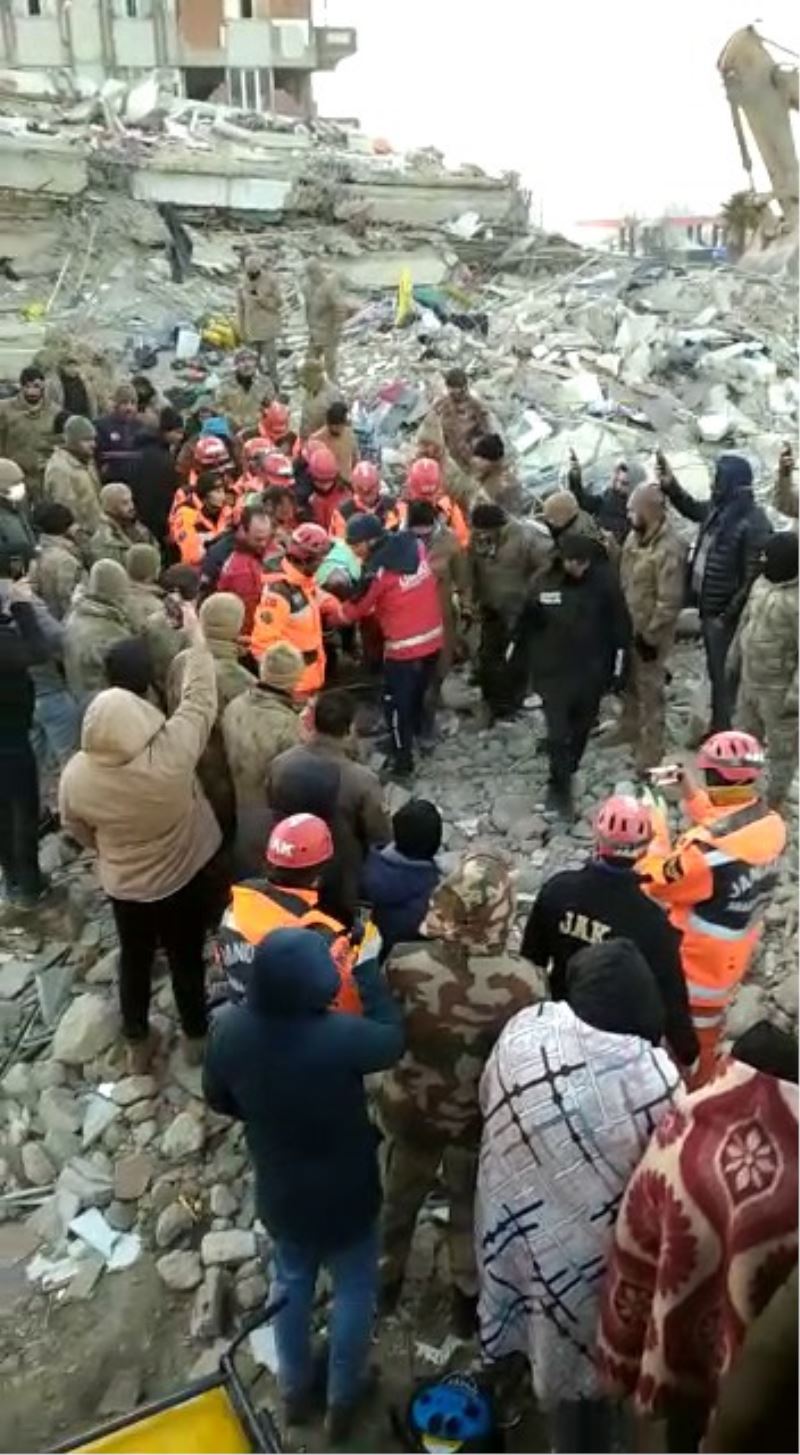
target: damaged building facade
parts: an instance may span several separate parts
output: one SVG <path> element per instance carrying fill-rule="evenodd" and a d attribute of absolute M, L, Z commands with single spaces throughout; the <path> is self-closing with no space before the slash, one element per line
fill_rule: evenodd
<path fill-rule="evenodd" d="M 69 96 L 85 82 L 96 86 L 109 78 L 135 79 L 154 70 L 163 71 L 177 92 L 194 100 L 218 99 L 235 106 L 305 118 L 313 116 L 312 78 L 315 71 L 330 70 L 356 50 L 356 30 L 314 25 L 312 0 L 0 0 L 0 88 L 35 95 L 55 90 Z M 2 74 L 2 67 L 17 72 L 12 80 Z"/>

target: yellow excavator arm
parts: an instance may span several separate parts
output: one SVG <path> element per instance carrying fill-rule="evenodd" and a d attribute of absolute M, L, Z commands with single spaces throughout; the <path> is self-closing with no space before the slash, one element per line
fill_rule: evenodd
<path fill-rule="evenodd" d="M 745 120 L 769 176 L 773 196 L 780 208 L 788 231 L 795 232 L 798 220 L 798 159 L 792 130 L 791 111 L 798 111 L 798 67 L 776 63 L 753 26 L 748 26 L 736 32 L 729 40 L 718 59 L 718 66 L 727 95 L 744 168 L 747 172 L 753 189 L 753 166 L 743 124 Z"/>

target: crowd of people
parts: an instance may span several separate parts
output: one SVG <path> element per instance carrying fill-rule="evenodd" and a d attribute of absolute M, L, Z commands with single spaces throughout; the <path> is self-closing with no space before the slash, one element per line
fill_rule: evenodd
<path fill-rule="evenodd" d="M 247 257 L 239 294 L 240 349 L 231 378 L 184 417 L 141 375 L 101 399 L 98 377 L 72 353 L 23 369 L 17 394 L 0 405 L 0 855 L 8 904 L 29 911 L 50 894 L 37 854 L 44 820 L 93 852 L 119 935 L 119 999 L 130 1072 L 147 1073 L 160 1051 L 148 1014 L 156 949 L 169 964 L 185 1059 L 202 1064 L 209 1106 L 244 1123 L 261 1219 L 271 1238 L 280 1383 L 289 1423 L 303 1424 L 323 1399 L 332 1443 L 348 1438 L 367 1392 L 373 1321 L 398 1309 L 419 1211 L 437 1187 L 447 1198 L 452 1332 L 479 1340 L 488 1367 L 523 1355 L 556 1450 L 632 1449 L 631 1410 L 667 1415 L 671 1450 L 697 1449 L 710 1421 L 707 1449 L 767 1448 L 730 1443 L 769 1395 L 765 1379 L 744 1411 L 731 1391 L 765 1320 L 777 1318 L 796 1346 L 797 1301 L 784 1298 L 797 1258 L 797 1044 L 766 1022 L 724 1054 L 725 1013 L 753 962 L 786 840 L 784 814 L 797 762 L 798 536 L 757 505 L 748 461 L 721 455 L 709 502 L 686 493 L 659 452 L 650 471 L 621 462 L 603 493 L 590 491 L 574 455 L 565 482 L 531 515 L 491 415 L 456 368 L 408 448 L 397 490 L 384 480 L 379 459 L 364 458 L 335 379 L 345 306 L 334 277 L 312 262 L 305 281 L 309 342 L 298 418 L 281 397 L 280 288 L 262 259 Z M 437 806 L 414 795 L 390 818 L 384 800 L 388 779 L 412 787 L 416 762 L 434 748 L 441 687 L 457 663 L 474 676 L 484 729 L 517 715 L 535 692 L 542 711 L 547 772 L 546 814 L 569 825 L 575 817 L 575 778 L 606 693 L 622 698 L 610 741 L 629 744 L 636 794 L 613 793 L 596 811 L 592 855 L 542 884 L 516 952 L 514 879 L 503 857 L 474 850 L 445 876 L 437 863 L 444 828 Z M 667 763 L 665 700 L 679 615 L 688 599 L 697 603 L 711 692 L 708 733 L 695 758 Z M 315 1283 L 324 1264 L 334 1286 L 323 1379 L 311 1342 Z M 380 774 L 359 760 L 355 717 L 382 709 L 386 758 Z M 792 457 L 782 455 L 774 506 L 797 517 Z M 664 794 L 679 799 L 688 825 L 673 839 Z M 699 525 L 689 551 L 675 512 Z"/>

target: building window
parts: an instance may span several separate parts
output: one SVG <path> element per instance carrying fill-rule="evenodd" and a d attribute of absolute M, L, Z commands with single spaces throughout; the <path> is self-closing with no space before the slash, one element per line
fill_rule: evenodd
<path fill-rule="evenodd" d="M 42 12 L 42 0 L 28 0 L 28 13 L 29 17 L 37 18 L 41 16 Z"/>
<path fill-rule="evenodd" d="M 242 19 L 248 20 L 253 18 L 253 0 L 240 0 L 240 10 Z"/>

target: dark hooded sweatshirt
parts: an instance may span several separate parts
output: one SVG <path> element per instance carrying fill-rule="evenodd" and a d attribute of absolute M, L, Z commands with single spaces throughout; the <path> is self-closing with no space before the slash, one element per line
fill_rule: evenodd
<path fill-rule="evenodd" d="M 636 1035 L 658 1046 L 665 1033 L 664 1007 L 654 979 L 643 956 L 630 940 L 621 937 L 602 944 L 581 949 L 571 960 L 567 971 L 566 998 L 574 1013 L 587 1024 L 614 1034 Z"/>
<path fill-rule="evenodd" d="M 636 946 L 648 964 L 661 993 L 664 1008 L 667 1040 L 679 1063 L 690 1066 L 700 1052 L 690 1015 L 686 985 L 680 958 L 680 935 L 670 924 L 661 907 L 644 893 L 634 866 L 611 864 L 602 859 L 590 859 L 581 869 L 558 872 L 542 886 L 531 911 L 521 943 L 521 954 L 540 968 L 550 971 L 550 991 L 554 999 L 565 998 L 567 966 L 573 956 L 587 945 L 603 945 L 622 937 Z"/>
<path fill-rule="evenodd" d="M 771 529 L 766 512 L 753 500 L 752 471 L 748 461 L 739 455 L 721 455 L 717 461 L 715 481 L 710 501 L 698 501 L 673 480 L 664 483 L 664 493 L 675 508 L 688 519 L 701 524 L 689 563 L 689 596 L 699 607 L 700 616 L 708 618 L 723 617 L 733 625 L 737 622 L 758 571 L 763 547 Z"/>
<path fill-rule="evenodd" d="M 362 872 L 361 887 L 363 897 L 372 907 L 372 916 L 382 938 L 382 958 L 386 957 L 396 943 L 418 940 L 420 926 L 427 910 L 430 897 L 440 878 L 440 870 L 433 859 L 413 859 L 401 854 L 394 844 L 381 848 L 371 847 Z"/>
<path fill-rule="evenodd" d="M 364 1014 L 359 1017 L 327 1010 L 338 986 L 337 972 L 325 944 L 312 930 L 278 929 L 266 937 L 257 948 L 246 1003 L 225 1005 L 213 1018 L 204 1071 L 205 1096 L 213 1110 L 242 1120 L 255 1172 L 258 1215 L 272 1236 L 324 1254 L 360 1241 L 374 1224 L 382 1200 L 377 1154 L 378 1135 L 368 1115 L 363 1075 L 392 1067 L 403 1052 L 402 1018 L 375 964 L 355 969 Z"/>

